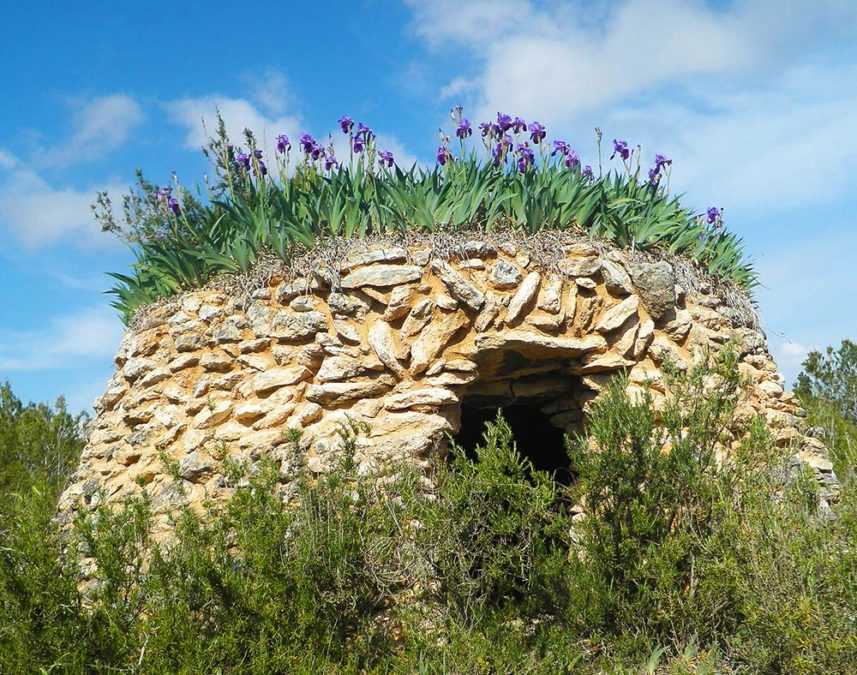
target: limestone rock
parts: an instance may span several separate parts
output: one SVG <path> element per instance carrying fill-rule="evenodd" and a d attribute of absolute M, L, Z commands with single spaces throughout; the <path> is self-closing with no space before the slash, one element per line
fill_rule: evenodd
<path fill-rule="evenodd" d="M 636 314 L 639 306 L 639 298 L 635 295 L 633 295 L 607 310 L 596 325 L 595 330 L 600 333 L 605 334 L 617 329 L 625 323 L 629 319 Z"/>
<path fill-rule="evenodd" d="M 385 321 L 392 322 L 407 316 L 411 309 L 412 300 L 415 294 L 415 287 L 407 285 L 405 286 L 397 286 L 392 292 L 387 307 L 384 312 L 383 317 Z"/>
<path fill-rule="evenodd" d="M 422 269 L 416 266 L 406 265 L 378 264 L 358 269 L 346 275 L 341 282 L 342 287 L 346 289 L 353 289 L 367 286 L 372 287 L 384 287 L 395 286 L 419 280 L 422 275 Z"/>
<path fill-rule="evenodd" d="M 498 260 L 492 267 L 489 277 L 489 283 L 496 288 L 505 290 L 509 289 L 516 288 L 521 281 L 522 275 L 520 271 L 516 266 L 509 262 L 504 260 Z"/>
<path fill-rule="evenodd" d="M 253 378 L 253 388 L 256 394 L 260 395 L 264 395 L 282 387 L 289 386 L 310 378 L 312 373 L 306 368 L 302 366 L 296 366 L 285 368 L 275 368 L 256 374 Z"/>
<path fill-rule="evenodd" d="M 369 305 L 362 300 L 351 295 L 347 294 L 333 292 L 327 297 L 327 302 L 334 315 L 360 318 L 366 314 L 369 310 Z"/>
<path fill-rule="evenodd" d="M 675 307 L 675 278 L 672 266 L 664 260 L 655 263 L 637 262 L 630 262 L 628 268 L 634 284 L 647 311 L 656 322 L 668 312 Z"/>
<path fill-rule="evenodd" d="M 506 322 L 511 324 L 519 319 L 525 310 L 529 310 L 539 288 L 541 280 L 541 275 L 536 272 L 531 272 L 524 280 L 510 302 L 506 316 Z"/>
<path fill-rule="evenodd" d="M 453 269 L 449 264 L 439 260 L 432 261 L 432 269 L 444 284 L 452 295 L 470 309 L 477 312 L 483 305 L 485 301 L 484 294 Z"/>
<path fill-rule="evenodd" d="M 232 410 L 232 403 L 227 400 L 220 400 L 207 405 L 198 413 L 194 419 L 194 426 L 198 429 L 207 429 L 215 426 L 223 422 L 230 417 Z"/>
<path fill-rule="evenodd" d="M 540 309 L 552 314 L 558 314 L 562 307 L 563 277 L 552 275 L 542 287 L 537 306 Z"/>
<path fill-rule="evenodd" d="M 561 337 L 551 337 L 532 332 L 521 330 L 510 330 L 508 331 L 477 335 L 475 341 L 478 349 L 487 351 L 496 350 L 514 350 L 526 355 L 548 357 L 574 357 L 591 352 L 605 351 L 607 345 L 606 340 L 598 335 L 589 335 L 583 338 Z"/>
<path fill-rule="evenodd" d="M 431 300 L 425 298 L 412 307 L 411 311 L 402 326 L 400 333 L 403 338 L 411 337 L 418 334 L 428 323 L 431 318 L 431 314 L 434 306 Z"/>
<path fill-rule="evenodd" d="M 608 259 L 602 259 L 601 264 L 601 271 L 605 286 L 610 293 L 620 296 L 630 295 L 633 291 L 631 280 L 629 275 L 623 267 L 618 263 Z"/>
<path fill-rule="evenodd" d="M 407 251 L 403 248 L 399 246 L 392 246 L 374 245 L 364 248 L 355 248 L 349 251 L 341 265 L 341 271 L 348 271 L 356 267 L 378 263 L 396 263 L 405 261 L 407 257 Z"/>
<path fill-rule="evenodd" d="M 414 389 L 397 394 L 390 395 L 385 398 L 384 408 L 388 410 L 397 411 L 419 406 L 430 406 L 435 407 L 453 404 L 458 402 L 458 397 L 451 391 L 447 389 L 439 387 L 428 387 L 426 388 Z"/>
<path fill-rule="evenodd" d="M 601 260 L 597 257 L 587 257 L 585 258 L 574 258 L 562 260 L 559 264 L 559 269 L 562 274 L 569 277 L 588 277 L 593 275 L 598 272 L 601 267 Z"/>
<path fill-rule="evenodd" d="M 385 393 L 394 385 L 391 377 L 382 376 L 376 379 L 346 382 L 336 382 L 312 385 L 308 388 L 305 395 L 307 400 L 322 405 L 338 404 L 350 400 L 375 397 Z"/>
<path fill-rule="evenodd" d="M 392 328 L 385 320 L 378 320 L 370 327 L 367 338 L 370 345 L 382 363 L 400 378 L 404 376 L 405 370 L 398 361 L 395 354 L 395 347 Z"/>
<path fill-rule="evenodd" d="M 281 309 L 273 317 L 270 335 L 282 341 L 294 341 L 312 338 L 319 332 L 327 330 L 327 319 L 321 312 L 315 311 L 300 313 L 292 313 Z"/>
<path fill-rule="evenodd" d="M 425 371 L 453 336 L 457 332 L 469 322 L 467 318 L 461 311 L 443 316 L 426 327 L 412 345 L 410 370 L 414 375 L 418 375 Z"/>

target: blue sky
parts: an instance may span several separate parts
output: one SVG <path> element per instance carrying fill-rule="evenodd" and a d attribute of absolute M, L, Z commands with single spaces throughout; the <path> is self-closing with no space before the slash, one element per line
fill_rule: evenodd
<path fill-rule="evenodd" d="M 0 109 L 0 372 L 23 399 L 51 400 L 64 393 L 74 409 L 87 408 L 109 377 L 122 328 L 103 291 L 110 284 L 105 272 L 126 270 L 132 257 L 122 245 L 99 232 L 88 211 L 96 190 L 107 189 L 117 198 L 140 167 L 154 182 L 166 182 L 175 170 L 186 185 L 199 182 L 207 167 L 198 149 L 204 138 L 200 120 L 221 109 L 234 136 L 246 125 L 270 142 L 277 133 L 327 135 L 343 112 L 369 123 L 401 162 L 431 162 L 438 127 L 447 123 L 449 107 L 461 102 L 474 122 L 502 110 L 546 123 L 551 135 L 568 138 L 586 160 L 594 157 L 593 127 L 643 147 L 644 158 L 661 151 L 674 159 L 673 186 L 699 211 L 712 204 L 724 207 L 728 226 L 743 236 L 764 284 L 756 293 L 771 347 L 790 383 L 806 351 L 857 336 L 857 170 L 857 3 L 852 0 L 752 0 L 716 3 L 691 0 L 424 2 L 366 1 L 362 2 L 264 3 L 187 2 L 148 8 L 129 2 L 87 2 L 85 10 L 67 3 L 23 3 L 3 10 L 0 84 L 7 97 Z"/>

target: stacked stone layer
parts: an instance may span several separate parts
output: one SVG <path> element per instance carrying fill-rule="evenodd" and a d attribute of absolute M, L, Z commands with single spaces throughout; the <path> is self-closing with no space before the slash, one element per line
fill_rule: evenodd
<path fill-rule="evenodd" d="M 113 503 L 146 491 L 161 517 L 181 505 L 228 498 L 234 489 L 223 473 L 227 458 L 253 464 L 266 457 L 281 464 L 284 483 L 296 430 L 300 431 L 299 454 L 311 471 L 323 472 L 335 463 L 341 450 L 340 427 L 345 419 L 368 423 L 369 431 L 359 437 L 355 459 L 361 473 L 381 473 L 393 462 L 404 460 L 425 467 L 443 455 L 448 435 L 459 430 L 461 403 L 487 407 L 523 402 L 540 408 L 558 428 L 577 428 L 609 376 L 623 369 L 629 373 L 631 391 L 639 393 L 648 382 L 658 404 L 666 393 L 662 367 L 667 359 L 684 368 L 731 341 L 738 346 L 741 372 L 752 384 L 738 415 L 765 417 L 779 444 L 794 449 L 794 461 L 812 467 L 829 496 L 835 492 L 835 479 L 822 442 L 802 433 L 801 411 L 774 364 L 760 329 L 704 283 L 691 293 L 677 285 L 673 267 L 665 261 L 650 262 L 618 250 L 606 252 L 586 242 L 566 243 L 549 269 L 538 266 L 517 244 L 476 241 L 464 243 L 450 260 L 435 256 L 430 246 L 354 245 L 333 275 L 274 281 L 243 299 L 205 288 L 150 311 L 135 329 L 127 331 L 115 360 L 117 369 L 96 406 L 96 415 L 79 467 L 60 501 L 61 515 L 94 508 L 103 498 Z"/>

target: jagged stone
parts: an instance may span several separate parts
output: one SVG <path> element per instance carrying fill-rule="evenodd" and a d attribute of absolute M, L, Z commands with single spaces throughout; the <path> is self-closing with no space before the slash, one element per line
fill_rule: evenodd
<path fill-rule="evenodd" d="M 489 277 L 489 281 L 494 288 L 506 290 L 516 288 L 521 281 L 522 275 L 520 271 L 516 266 L 509 262 L 504 260 L 498 260 L 492 267 Z"/>
<path fill-rule="evenodd" d="M 360 318 L 366 314 L 369 310 L 369 305 L 360 299 L 351 295 L 347 294 L 333 292 L 328 295 L 327 302 L 334 315 Z"/>
<path fill-rule="evenodd" d="M 541 275 L 536 272 L 531 272 L 524 280 L 511 300 L 508 307 L 506 317 L 506 322 L 510 324 L 516 322 L 522 315 L 525 311 L 529 311 L 538 291 L 541 280 Z"/>
<path fill-rule="evenodd" d="M 431 267 L 453 296 L 473 311 L 478 311 L 483 305 L 485 300 L 484 294 L 453 269 L 449 264 L 438 260 L 432 262 Z"/>
<path fill-rule="evenodd" d="M 395 346 L 392 329 L 386 321 L 378 320 L 370 327 L 367 337 L 368 342 L 382 363 L 400 378 L 404 375 L 405 370 L 398 361 L 395 354 Z"/>
<path fill-rule="evenodd" d="M 385 321 L 392 322 L 407 316 L 411 309 L 412 303 L 416 290 L 413 286 L 397 286 L 392 292 L 390 296 L 389 302 L 384 312 L 383 317 Z"/>
<path fill-rule="evenodd" d="M 626 321 L 636 314 L 639 306 L 639 298 L 635 295 L 633 295 L 607 310 L 597 323 L 595 329 L 599 333 L 605 334 L 615 330 L 622 326 Z"/>
<path fill-rule="evenodd" d="M 308 369 L 302 366 L 284 368 L 275 368 L 256 374 L 253 378 L 253 389 L 256 394 L 263 395 L 274 391 L 279 388 L 292 385 L 310 378 L 312 374 Z"/>
<path fill-rule="evenodd" d="M 601 264 L 601 272 L 604 280 L 605 286 L 610 293 L 621 296 L 629 295 L 633 292 L 633 288 L 630 276 L 626 270 L 618 263 L 607 259 L 602 259 Z"/>
<path fill-rule="evenodd" d="M 675 307 L 675 278 L 672 266 L 664 260 L 655 263 L 639 262 L 630 262 L 627 267 L 631 277 L 645 308 L 652 318 L 657 322 L 668 312 Z"/>
<path fill-rule="evenodd" d="M 521 330 L 510 330 L 504 332 L 477 335 L 475 339 L 477 349 L 486 351 L 499 350 L 514 350 L 526 354 L 532 354 L 551 357 L 573 357 L 592 352 L 602 351 L 606 349 L 607 344 L 605 339 L 598 335 L 590 335 L 582 338 L 562 337 L 551 337 L 532 332 Z"/>
<path fill-rule="evenodd" d="M 559 264 L 559 269 L 562 274 L 569 277 L 589 277 L 597 273 L 601 267 L 601 260 L 597 257 L 590 257 L 586 258 L 574 258 L 562 260 Z"/>
<path fill-rule="evenodd" d="M 387 396 L 384 403 L 384 408 L 388 410 L 397 411 L 419 406 L 427 406 L 434 407 L 453 404 L 458 402 L 458 396 L 450 390 L 439 387 L 431 387 L 427 388 L 414 389 L 400 393 Z"/>
<path fill-rule="evenodd" d="M 563 278 L 559 276 L 551 275 L 543 285 L 541 291 L 537 305 L 538 308 L 552 314 L 558 314 L 562 307 L 562 294 L 564 282 Z"/>
<path fill-rule="evenodd" d="M 341 263 L 341 271 L 348 271 L 356 267 L 378 263 L 396 263 L 405 261 L 407 257 L 407 251 L 403 248 L 399 246 L 371 246 L 364 249 L 352 249 Z"/>
<path fill-rule="evenodd" d="M 395 384 L 390 377 L 382 376 L 376 379 L 361 381 L 325 383 L 308 387 L 305 395 L 308 400 L 323 405 L 336 404 L 356 399 L 376 397 L 387 392 Z"/>
<path fill-rule="evenodd" d="M 313 338 L 318 332 L 327 330 L 327 320 L 323 313 L 315 311 L 300 313 L 291 313 L 281 309 L 273 317 L 270 332 L 271 336 L 283 341 L 294 341 Z"/>
<path fill-rule="evenodd" d="M 411 359 L 410 370 L 414 375 L 418 375 L 425 371 L 453 336 L 457 332 L 469 323 L 467 318 L 461 311 L 445 315 L 428 325 L 420 334 L 411 347 Z"/>

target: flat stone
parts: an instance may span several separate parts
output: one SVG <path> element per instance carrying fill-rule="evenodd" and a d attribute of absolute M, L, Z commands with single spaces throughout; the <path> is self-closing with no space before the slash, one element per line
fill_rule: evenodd
<path fill-rule="evenodd" d="M 320 383 L 350 380 L 369 371 L 362 359 L 341 355 L 336 356 L 327 356 L 324 360 L 318 372 L 316 373 L 315 380 Z"/>
<path fill-rule="evenodd" d="M 166 368 L 156 368 L 150 372 L 140 381 L 139 386 L 144 387 L 152 386 L 171 377 L 171 372 Z"/>
<path fill-rule="evenodd" d="M 276 292 L 276 300 L 282 304 L 286 304 L 299 295 L 308 295 L 322 290 L 322 283 L 315 275 L 311 278 L 301 278 L 285 284 L 279 287 Z"/>
<path fill-rule="evenodd" d="M 346 289 L 360 288 L 365 286 L 376 287 L 382 287 L 395 286 L 419 280 L 422 275 L 422 269 L 416 266 L 404 265 L 377 264 L 361 268 L 347 274 L 341 281 L 341 286 Z"/>
<path fill-rule="evenodd" d="M 238 357 L 238 362 L 256 371 L 263 371 L 272 366 L 269 357 L 257 354 L 245 354 Z"/>
<path fill-rule="evenodd" d="M 501 305 L 497 296 L 490 292 L 486 294 L 486 301 L 482 310 L 475 320 L 474 327 L 478 332 L 483 332 L 489 328 L 498 316 Z"/>
<path fill-rule="evenodd" d="M 485 301 L 484 294 L 457 272 L 446 262 L 439 260 L 434 260 L 431 266 L 436 275 L 440 278 L 451 294 L 454 297 L 473 311 L 478 311 L 483 305 Z"/>
<path fill-rule="evenodd" d="M 507 323 L 512 323 L 518 320 L 524 312 L 529 310 L 538 291 L 541 280 L 541 275 L 536 272 L 531 272 L 524 280 L 511 300 L 507 309 L 506 320 Z"/>
<path fill-rule="evenodd" d="M 588 277 L 580 277 L 575 280 L 576 286 L 583 289 L 588 290 L 594 290 L 597 286 L 594 280 Z"/>
<path fill-rule="evenodd" d="M 216 401 L 204 406 L 200 412 L 194 417 L 194 427 L 198 429 L 207 429 L 218 425 L 230 417 L 232 410 L 232 403 L 227 400 Z"/>
<path fill-rule="evenodd" d="M 134 381 L 145 375 L 155 368 L 155 364 L 149 360 L 138 358 L 132 358 L 127 360 L 123 368 L 123 374 L 126 379 L 133 382 Z"/>
<path fill-rule="evenodd" d="M 587 361 L 575 371 L 583 374 L 605 372 L 617 370 L 634 366 L 636 362 L 623 357 L 623 356 L 612 351 Z"/>
<path fill-rule="evenodd" d="M 271 335 L 279 340 L 294 341 L 311 338 L 321 331 L 326 331 L 328 326 L 325 315 L 317 311 L 312 311 L 300 313 L 292 313 L 282 310 L 274 315 L 271 328 Z"/>
<path fill-rule="evenodd" d="M 504 260 L 498 260 L 492 267 L 491 271 L 488 278 L 490 284 L 496 288 L 505 290 L 508 289 L 516 288 L 521 281 L 522 275 L 519 269 L 513 264 Z"/>
<path fill-rule="evenodd" d="M 451 391 L 440 387 L 427 387 L 403 392 L 387 396 L 384 401 L 384 409 L 394 411 L 402 410 L 418 406 L 435 406 L 433 407 L 458 403 L 458 396 Z"/>
<path fill-rule="evenodd" d="M 356 267 L 378 263 L 394 263 L 406 261 L 407 256 L 407 252 L 403 247 L 395 246 L 372 245 L 364 248 L 353 248 L 347 254 L 340 266 L 341 271 L 348 271 Z"/>
<path fill-rule="evenodd" d="M 634 346 L 633 356 L 638 359 L 641 358 L 651 343 L 654 336 L 654 323 L 651 319 L 647 319 L 640 324 Z"/>
<path fill-rule="evenodd" d="M 639 299 L 637 295 L 632 295 L 606 311 L 596 325 L 595 330 L 600 333 L 605 334 L 617 329 L 623 325 L 627 320 L 637 313 L 639 305 Z"/>
<path fill-rule="evenodd" d="M 224 308 L 208 304 L 203 304 L 198 311 L 198 317 L 204 321 L 209 321 L 212 319 L 222 316 L 224 312 Z"/>
<path fill-rule="evenodd" d="M 200 364 L 206 371 L 213 372 L 227 372 L 233 368 L 234 362 L 230 356 L 222 352 L 210 352 L 203 355 L 200 359 Z"/>
<path fill-rule="evenodd" d="M 457 300 L 444 293 L 440 293 L 434 298 L 436 306 L 445 311 L 454 311 L 458 309 L 459 304 Z"/>
<path fill-rule="evenodd" d="M 475 344 L 478 351 L 511 350 L 517 351 L 526 356 L 531 355 L 553 358 L 560 357 L 573 357 L 592 352 L 604 351 L 607 346 L 606 340 L 600 335 L 591 335 L 581 338 L 547 336 L 534 332 L 522 330 L 511 330 L 501 332 L 476 335 Z"/>
<path fill-rule="evenodd" d="M 396 350 L 391 326 L 386 321 L 378 320 L 373 323 L 368 332 L 368 343 L 382 363 L 400 378 L 404 376 L 405 370 L 398 361 L 395 354 Z"/>
<path fill-rule="evenodd" d="M 256 393 L 261 395 L 269 393 L 279 388 L 292 385 L 310 378 L 312 374 L 308 369 L 302 366 L 293 366 L 295 367 L 277 368 L 273 368 L 257 374 L 253 377 L 253 388 Z"/>
<path fill-rule="evenodd" d="M 264 350 L 270 345 L 270 341 L 265 338 L 259 338 L 244 341 L 238 344 L 239 351 L 243 354 L 258 352 Z"/>
<path fill-rule="evenodd" d="M 411 347 L 411 360 L 410 369 L 413 374 L 417 375 L 425 371 L 446 345 L 456 332 L 468 324 L 468 318 L 461 312 L 456 312 L 445 315 L 428 325 L 414 342 Z"/>
<path fill-rule="evenodd" d="M 363 381 L 337 382 L 310 385 L 307 390 L 305 396 L 307 400 L 322 405 L 328 405 L 356 399 L 373 398 L 385 393 L 393 386 L 393 380 L 388 376 L 382 376 L 376 379 Z"/>
<path fill-rule="evenodd" d="M 633 262 L 628 263 L 628 270 L 645 308 L 656 322 L 675 307 L 675 278 L 672 266 L 664 260 L 655 263 Z"/>
<path fill-rule="evenodd" d="M 317 304 L 316 299 L 311 296 L 302 295 L 294 298 L 289 302 L 289 306 L 293 311 L 300 312 L 308 312 L 314 310 Z"/>

